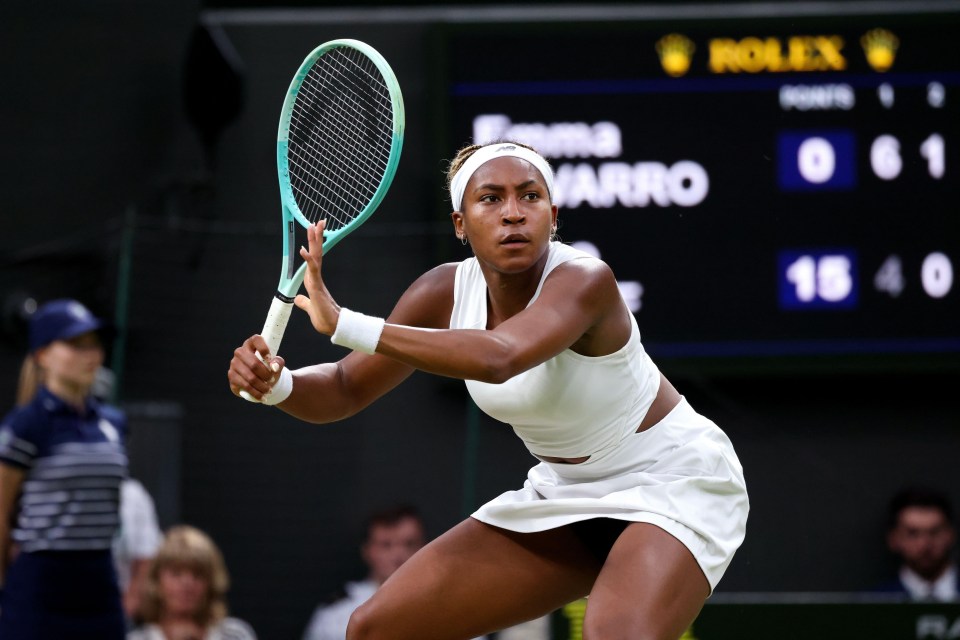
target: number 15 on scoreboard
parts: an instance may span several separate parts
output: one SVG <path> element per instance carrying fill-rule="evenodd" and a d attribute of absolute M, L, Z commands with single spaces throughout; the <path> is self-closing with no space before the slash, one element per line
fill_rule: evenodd
<path fill-rule="evenodd" d="M 857 305 L 858 295 L 856 254 L 851 250 L 819 250 L 807 251 L 787 250 L 779 253 L 778 260 L 779 300 L 781 308 L 789 310 L 806 309 L 850 309 Z"/>

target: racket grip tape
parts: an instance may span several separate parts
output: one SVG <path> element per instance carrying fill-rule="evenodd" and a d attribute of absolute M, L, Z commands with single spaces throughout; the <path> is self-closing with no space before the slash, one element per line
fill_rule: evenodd
<path fill-rule="evenodd" d="M 269 354 L 276 355 L 290 317 L 293 306 L 293 299 L 278 292 L 273 299 L 261 334 L 268 346 Z M 250 402 L 260 402 L 245 391 L 241 391 L 239 395 Z M 257 357 L 263 360 L 262 354 L 256 352 Z"/>
<path fill-rule="evenodd" d="M 293 299 L 282 294 L 277 293 L 273 299 L 261 334 L 266 342 L 271 355 L 277 355 L 278 350 L 290 317 L 293 306 Z"/>

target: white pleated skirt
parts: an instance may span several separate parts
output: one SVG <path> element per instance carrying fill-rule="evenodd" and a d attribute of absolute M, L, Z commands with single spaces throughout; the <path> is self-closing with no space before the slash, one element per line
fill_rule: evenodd
<path fill-rule="evenodd" d="M 684 398 L 663 420 L 644 431 L 629 435 L 615 447 L 594 454 L 582 464 L 556 464 L 543 462 L 531 468 L 522 489 L 503 493 L 478 509 L 472 517 L 488 524 L 518 532 L 542 531 L 593 518 L 610 518 L 656 525 L 680 540 L 693 554 L 707 578 L 713 591 L 743 540 L 749 507 L 743 471 L 729 438 L 715 423 L 696 412 Z"/>

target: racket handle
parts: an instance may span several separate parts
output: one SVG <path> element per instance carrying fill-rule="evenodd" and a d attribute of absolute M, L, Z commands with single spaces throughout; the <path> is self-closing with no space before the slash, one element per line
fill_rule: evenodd
<path fill-rule="evenodd" d="M 293 300 L 286 296 L 284 296 L 278 292 L 273 299 L 261 334 L 267 344 L 270 354 L 276 355 L 290 317 L 293 306 Z"/>
<path fill-rule="evenodd" d="M 294 305 L 292 299 L 278 292 L 272 301 L 261 335 L 267 344 L 270 354 L 276 355 L 291 314 Z M 258 403 L 259 401 L 245 391 L 241 391 L 240 396 L 249 401 Z M 256 352 L 257 357 L 264 360 L 260 353 Z"/>

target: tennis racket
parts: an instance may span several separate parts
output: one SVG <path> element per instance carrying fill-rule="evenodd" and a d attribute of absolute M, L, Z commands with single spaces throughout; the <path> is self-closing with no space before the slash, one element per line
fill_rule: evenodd
<path fill-rule="evenodd" d="M 397 80 L 386 60 L 372 47 L 358 40 L 340 39 L 323 43 L 308 55 L 294 76 L 283 104 L 278 129 L 277 158 L 283 225 L 283 251 L 281 276 L 261 334 L 273 355 L 277 353 L 293 307 L 293 301 L 303 281 L 306 264 L 295 265 L 297 224 L 305 228 L 321 219 L 326 218 L 322 249 L 325 256 L 334 246 L 368 219 L 383 199 L 397 169 L 403 141 L 405 117 L 402 96 Z M 248 393 L 240 392 L 246 400 L 257 401 Z"/>

